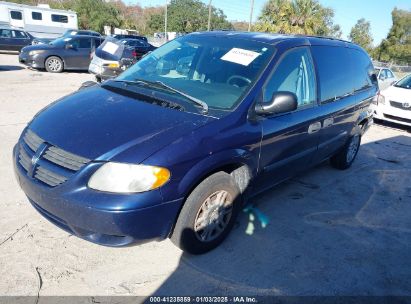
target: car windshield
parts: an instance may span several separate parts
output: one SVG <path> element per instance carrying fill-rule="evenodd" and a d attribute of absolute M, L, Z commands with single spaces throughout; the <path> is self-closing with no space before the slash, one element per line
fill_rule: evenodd
<path fill-rule="evenodd" d="M 161 83 L 176 90 L 207 104 L 208 108 L 218 110 L 231 110 L 240 102 L 243 96 L 254 83 L 274 53 L 275 48 L 268 44 L 251 40 L 240 39 L 232 36 L 207 36 L 196 34 L 191 34 L 171 41 L 146 56 L 119 76 L 116 80 L 133 81 L 145 81 L 151 83 Z"/>
<path fill-rule="evenodd" d="M 411 89 L 411 74 L 409 75 L 408 75 L 399 81 L 395 84 L 395 87 L 398 87 L 407 89 Z"/>
<path fill-rule="evenodd" d="M 50 45 L 58 46 L 59 47 L 63 47 L 67 42 L 71 40 L 71 38 L 61 37 L 59 38 L 58 38 L 50 42 Z"/>

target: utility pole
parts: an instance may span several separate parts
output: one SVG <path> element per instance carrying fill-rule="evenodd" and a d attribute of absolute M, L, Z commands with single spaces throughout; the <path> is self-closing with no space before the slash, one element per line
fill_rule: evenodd
<path fill-rule="evenodd" d="M 251 30 L 252 19 L 253 15 L 254 1 L 255 0 L 251 0 L 251 3 L 250 16 L 248 30 L 249 33 Z"/>
<path fill-rule="evenodd" d="M 212 0 L 209 0 L 208 10 L 209 8 L 208 17 L 208 31 L 210 31 L 211 21 L 211 4 Z"/>
<path fill-rule="evenodd" d="M 165 25 L 164 30 L 165 36 L 165 40 L 168 41 L 167 36 L 167 20 L 168 16 L 167 12 L 168 0 L 166 0 L 165 3 Z"/>

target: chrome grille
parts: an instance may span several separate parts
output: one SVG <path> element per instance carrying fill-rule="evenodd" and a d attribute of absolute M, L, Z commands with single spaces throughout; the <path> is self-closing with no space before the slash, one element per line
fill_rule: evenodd
<path fill-rule="evenodd" d="M 90 160 L 86 158 L 78 156 L 74 154 L 65 151 L 56 147 L 52 146 L 48 148 L 43 157 L 48 160 L 63 167 L 76 171 L 89 162 Z"/>
<path fill-rule="evenodd" d="M 29 146 L 31 150 L 35 152 L 44 141 L 38 136 L 33 132 L 31 130 L 27 130 L 27 131 L 25 134 L 23 139 L 25 143 Z"/>
<path fill-rule="evenodd" d="M 411 107 L 405 107 L 404 108 L 403 103 L 395 101 L 392 101 L 391 99 L 390 104 L 391 106 L 397 108 L 404 110 L 411 110 Z"/>
<path fill-rule="evenodd" d="M 51 171 L 39 166 L 36 171 L 34 177 L 49 185 L 53 187 L 63 183 L 67 180 L 67 178 L 58 174 L 51 172 Z"/>
<path fill-rule="evenodd" d="M 66 151 L 55 146 L 50 145 L 37 161 L 34 174 L 34 178 L 49 186 L 54 187 L 64 183 L 66 181 L 83 166 L 90 162 L 90 160 Z M 32 131 L 31 130 L 27 130 L 23 137 L 23 139 L 19 145 L 19 157 L 18 162 L 23 167 L 26 172 L 30 172 L 32 174 L 30 170 L 32 159 L 36 152 L 45 141 Z"/>
<path fill-rule="evenodd" d="M 31 157 L 27 154 L 22 146 L 20 146 L 19 153 L 19 162 L 26 171 L 28 171 L 31 163 Z"/>

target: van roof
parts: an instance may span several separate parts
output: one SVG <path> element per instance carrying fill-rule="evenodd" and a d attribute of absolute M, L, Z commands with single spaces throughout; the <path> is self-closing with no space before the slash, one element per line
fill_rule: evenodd
<path fill-rule="evenodd" d="M 322 36 L 298 35 L 299 34 L 291 35 L 281 34 L 275 33 L 253 32 L 231 31 L 220 30 L 216 31 L 204 32 L 196 32 L 191 34 L 207 35 L 212 36 L 221 36 L 241 38 L 242 39 L 253 40 L 273 45 L 277 44 L 281 42 L 295 40 L 295 42 L 299 41 L 303 44 L 318 45 L 327 45 L 347 47 L 357 48 L 361 49 L 359 46 L 351 42 L 345 40 L 332 37 Z"/>

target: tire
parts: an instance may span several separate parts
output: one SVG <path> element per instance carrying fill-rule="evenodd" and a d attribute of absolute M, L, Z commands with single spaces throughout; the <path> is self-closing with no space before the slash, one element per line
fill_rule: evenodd
<path fill-rule="evenodd" d="M 62 72 L 64 68 L 64 64 L 60 57 L 55 56 L 51 56 L 47 58 L 45 62 L 45 70 L 46 68 L 47 72 L 56 73 L 60 73 Z"/>
<path fill-rule="evenodd" d="M 348 169 L 351 166 L 355 159 L 359 149 L 361 142 L 361 138 L 360 134 L 356 134 L 349 139 L 341 151 L 340 151 L 330 158 L 330 164 L 335 168 L 342 170 Z"/>
<path fill-rule="evenodd" d="M 172 242 L 178 247 L 184 251 L 193 254 L 203 254 L 217 247 L 227 236 L 232 228 L 241 207 L 241 192 L 231 176 L 224 172 L 218 172 L 204 179 L 191 193 L 186 200 L 178 218 L 173 232 L 171 238 Z M 219 201 L 222 205 L 217 205 Z"/>

